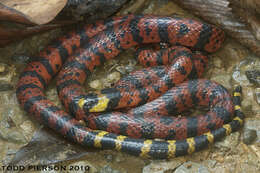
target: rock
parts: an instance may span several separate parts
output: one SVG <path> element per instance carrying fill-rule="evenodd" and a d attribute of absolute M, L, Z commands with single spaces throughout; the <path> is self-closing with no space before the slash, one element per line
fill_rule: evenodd
<path fill-rule="evenodd" d="M 8 142 L 5 140 L 0 139 L 0 149 L 1 147 L 0 154 L 0 159 L 1 165 L 0 163 L 1 167 L 3 165 L 9 165 L 15 154 L 19 149 L 19 148 L 23 146 L 23 144 L 19 144 L 10 142 Z"/>
<path fill-rule="evenodd" d="M 26 137 L 27 141 L 30 141 L 31 138 L 33 133 L 34 133 L 35 129 L 35 125 L 32 121 L 28 120 L 24 121 L 20 126 L 22 130 L 23 129 L 24 136 Z"/>
<path fill-rule="evenodd" d="M 124 75 L 127 74 L 127 71 L 125 66 L 121 65 L 122 66 L 117 66 L 115 69 L 119 72 Z"/>
<path fill-rule="evenodd" d="M 130 59 L 126 59 L 126 61 L 124 61 L 125 59 L 122 60 L 122 65 L 117 66 L 116 69 L 117 71 L 124 75 L 126 75 L 126 74 L 131 72 L 135 70 L 137 63 L 137 61 L 135 59 L 131 58 Z M 131 52 L 130 53 L 131 55 Z"/>
<path fill-rule="evenodd" d="M 1 63 L 0 66 L 0 73 L 2 73 L 6 71 L 6 65 Z"/>
<path fill-rule="evenodd" d="M 115 162 L 119 163 L 125 161 L 126 160 L 126 156 L 125 158 L 121 153 L 117 155 L 116 154 L 115 161 Z"/>
<path fill-rule="evenodd" d="M 232 79 L 236 82 L 243 86 L 250 86 L 254 85 L 251 83 L 257 83 L 259 80 L 257 76 L 259 76 L 258 72 L 260 63 L 260 59 L 254 56 L 249 56 L 245 58 L 239 63 L 239 64 L 235 66 L 232 76 Z"/>
<path fill-rule="evenodd" d="M 46 95 L 48 99 L 49 99 L 55 104 L 58 106 L 62 106 L 57 94 L 57 91 L 55 83 L 51 83 L 50 85 L 45 92 Z"/>
<path fill-rule="evenodd" d="M 257 135 L 256 142 L 258 142 L 259 144 L 260 140 L 260 120 L 258 117 L 257 119 L 253 118 L 247 118 L 245 122 L 244 128 L 250 130 L 255 130 Z"/>
<path fill-rule="evenodd" d="M 257 137 L 257 133 L 256 130 L 248 129 L 244 129 L 243 134 L 243 143 L 244 143 L 248 145 L 253 143 Z"/>
<path fill-rule="evenodd" d="M 21 64 L 25 64 L 29 62 L 30 58 L 29 56 L 21 55 L 14 55 L 13 57 L 12 55 L 12 59 L 16 62 L 15 63 Z"/>
<path fill-rule="evenodd" d="M 1 128 L 0 129 L 0 138 L 4 139 L 11 142 L 20 143 L 26 143 L 27 141 L 23 134 L 24 133 L 19 132 L 16 128 L 9 128 L 7 124 L 5 127 L 2 121 L 0 124 Z"/>
<path fill-rule="evenodd" d="M 113 160 L 113 156 L 111 154 L 107 154 L 104 156 L 108 162 L 112 162 Z"/>
<path fill-rule="evenodd" d="M 109 165 L 105 165 L 99 172 L 100 173 L 120 173 L 120 171 L 119 170 L 115 170 L 110 167 Z"/>
<path fill-rule="evenodd" d="M 5 91 L 13 89 L 13 87 L 12 80 L 15 74 L 15 67 L 13 66 L 9 66 L 6 64 L 0 63 L 0 91 Z"/>
<path fill-rule="evenodd" d="M 260 70 L 249 70 L 245 72 L 246 75 L 249 81 L 254 84 L 258 86 L 260 86 Z"/>
<path fill-rule="evenodd" d="M 260 88 L 256 88 L 255 90 L 256 100 L 259 105 L 260 105 Z"/>
<path fill-rule="evenodd" d="M 216 75 L 212 77 L 211 76 L 211 80 L 212 80 L 224 86 L 225 88 L 230 89 L 232 88 L 231 83 L 231 76 L 228 74 L 218 74 L 220 75 Z"/>
<path fill-rule="evenodd" d="M 121 14 L 124 15 L 131 14 L 135 14 L 141 11 L 147 4 L 149 0 L 142 0 L 134 1 L 132 0 L 127 6 L 123 7 L 123 10 L 121 10 Z"/>
<path fill-rule="evenodd" d="M 93 21 L 99 19 L 104 19 L 109 16 L 117 12 L 128 0 L 68 0 L 68 2 L 65 9 L 64 8 L 63 14 L 72 16 L 77 20 L 82 20 L 82 16 L 87 21 Z"/>
<path fill-rule="evenodd" d="M 86 0 L 68 0 L 66 5 L 68 6 L 72 5 L 76 5 L 84 2 Z"/>
<path fill-rule="evenodd" d="M 213 145 L 215 146 L 222 150 L 226 150 L 235 149 L 239 143 L 239 138 L 240 134 L 239 132 L 236 132 L 232 133 L 228 136 L 227 136 L 222 140 L 218 142 L 217 142 Z"/>
<path fill-rule="evenodd" d="M 102 82 L 99 80 L 94 80 L 90 82 L 89 85 L 90 87 L 94 89 L 99 90 L 103 88 Z"/>
<path fill-rule="evenodd" d="M 151 14 L 151 13 L 156 15 L 172 15 L 183 16 L 190 17 L 191 15 L 186 12 L 172 1 L 166 0 L 162 0 L 158 1 L 150 1 L 150 2 L 147 6 L 143 11 L 144 14 Z"/>
<path fill-rule="evenodd" d="M 221 70 L 222 69 L 223 71 L 224 63 L 222 59 L 222 57 L 217 56 L 213 56 L 211 57 L 210 58 L 210 62 L 208 63 L 213 64 L 211 65 L 215 67 L 214 68 Z"/>
<path fill-rule="evenodd" d="M 119 72 L 113 72 L 109 74 L 108 74 L 106 79 L 107 79 L 108 82 L 113 83 L 117 82 L 120 78 L 120 76 L 121 76 Z"/>
<path fill-rule="evenodd" d="M 217 163 L 217 161 L 215 160 L 208 159 L 207 161 L 206 159 L 207 166 L 210 168 L 214 168 Z"/>
<path fill-rule="evenodd" d="M 207 168 L 204 166 L 200 164 L 194 162 L 188 161 L 190 162 L 187 162 L 182 165 L 175 170 L 174 173 L 210 173 L 208 169 L 209 168 Z"/>
<path fill-rule="evenodd" d="M 17 109 L 12 109 L 11 106 L 10 106 L 3 104 L 1 108 L 0 106 L 0 113 L 1 111 L 0 118 L 0 138 L 4 139 L 7 141 L 17 143 L 21 143 L 23 144 L 27 142 L 27 139 L 24 134 L 22 130 L 18 127 L 20 123 L 22 123 L 24 120 L 21 115 L 19 115 L 18 107 Z M 16 116 L 17 118 L 17 119 L 15 118 Z"/>
<path fill-rule="evenodd" d="M 111 59 L 107 61 L 104 63 L 104 67 L 105 71 L 110 71 L 110 72 L 116 67 L 119 65 L 119 58 L 114 58 L 116 59 Z M 122 57 L 120 55 L 122 54 L 120 54 L 119 57 Z"/>
<path fill-rule="evenodd" d="M 1 105 L 0 108 L 0 121 L 2 120 L 6 121 L 8 118 L 17 126 L 18 126 L 24 122 L 24 121 L 28 119 L 28 116 L 24 116 L 25 114 L 23 110 L 21 110 L 19 106 L 16 105 L 18 104 L 17 101 L 16 94 L 11 91 L 5 91 L 0 94 Z"/>
<path fill-rule="evenodd" d="M 213 64 L 212 65 L 208 70 L 211 71 L 212 67 L 214 68 L 212 73 L 216 75 L 219 71 L 220 70 L 224 68 L 226 73 L 227 73 L 230 75 L 234 69 L 234 65 L 235 66 L 241 62 L 244 58 L 249 56 L 249 54 L 248 50 L 235 41 L 228 38 L 227 37 L 225 43 L 224 41 L 224 46 L 218 51 L 215 53 L 210 55 L 209 58 L 209 65 Z M 222 73 L 224 72 L 222 71 L 221 71 Z"/>
<path fill-rule="evenodd" d="M 119 80 L 121 75 L 120 74 L 120 73 L 116 71 L 117 72 L 113 72 L 109 74 L 104 78 L 102 79 L 104 88 L 111 87 L 112 87 L 114 83 L 115 83 Z"/>
<path fill-rule="evenodd" d="M 239 83 L 240 85 L 245 86 L 250 86 L 250 83 L 247 78 L 246 75 L 244 75 L 241 71 L 237 70 L 234 70 L 232 75 L 232 79 Z"/>
<path fill-rule="evenodd" d="M 242 104 L 241 102 L 243 110 L 243 111 L 247 118 L 248 117 L 253 116 L 259 114 L 260 114 L 259 104 L 257 103 L 256 98 L 257 100 L 255 90 L 253 87 L 242 87 L 242 94 L 243 92 L 242 97 Z"/>
<path fill-rule="evenodd" d="M 3 91 L 12 90 L 14 87 L 10 84 L 0 82 L 0 91 Z"/>
<path fill-rule="evenodd" d="M 176 159 L 168 161 L 153 161 L 148 165 L 144 167 L 142 172 L 145 173 L 160 173 L 169 172 L 176 169 L 176 167 L 177 167 L 182 164 L 183 160 L 182 162 L 179 158 L 176 158 Z"/>
<path fill-rule="evenodd" d="M 136 65 L 137 65 L 137 61 L 134 59 L 128 59 L 128 64 L 126 66 L 126 70 L 128 73 L 133 71 L 134 70 Z"/>

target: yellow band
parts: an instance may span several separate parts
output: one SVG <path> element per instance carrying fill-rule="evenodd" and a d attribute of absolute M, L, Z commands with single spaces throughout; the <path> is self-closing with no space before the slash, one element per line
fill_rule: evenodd
<path fill-rule="evenodd" d="M 192 138 L 188 138 L 187 141 L 189 147 L 188 150 L 189 155 L 190 154 L 194 152 L 195 150 L 195 141 L 193 137 Z"/>
<path fill-rule="evenodd" d="M 107 134 L 109 133 L 105 131 L 100 131 L 95 137 L 94 142 L 94 146 L 98 148 L 101 148 L 102 146 L 101 141 L 103 137 Z"/>
<path fill-rule="evenodd" d="M 243 120 L 241 118 L 237 117 L 236 117 L 233 119 L 239 121 L 240 125 L 244 124 L 243 123 Z"/>
<path fill-rule="evenodd" d="M 204 134 L 206 135 L 209 142 L 209 143 L 213 143 L 214 141 L 214 137 L 212 133 L 211 132 L 208 132 Z"/>
<path fill-rule="evenodd" d="M 86 102 L 84 98 L 81 98 L 78 102 L 78 106 L 82 109 L 85 103 Z"/>
<path fill-rule="evenodd" d="M 116 140 L 116 141 L 115 145 L 116 143 L 115 149 L 118 151 L 120 151 L 122 147 L 122 142 L 128 137 L 120 135 L 119 135 Z"/>
<path fill-rule="evenodd" d="M 222 127 L 226 129 L 226 134 L 227 136 L 231 134 L 232 130 L 231 126 L 228 124 L 224 124 L 226 125 L 222 125 L 224 126 Z"/>
<path fill-rule="evenodd" d="M 242 108 L 238 105 L 235 105 L 235 110 L 240 110 Z"/>
<path fill-rule="evenodd" d="M 166 141 L 168 142 L 168 158 L 171 158 L 175 156 L 176 150 L 176 143 L 175 145 L 176 141 L 174 140 L 170 140 Z"/>
<path fill-rule="evenodd" d="M 237 92 L 233 92 L 235 93 L 232 95 L 236 96 L 240 96 L 241 98 L 241 93 Z"/>
<path fill-rule="evenodd" d="M 150 150 L 152 142 L 152 140 L 146 140 L 142 143 L 144 143 L 143 147 L 142 147 L 140 156 L 146 158 L 148 158 L 148 155 L 147 154 Z"/>
<path fill-rule="evenodd" d="M 104 95 L 100 95 L 102 94 L 98 95 L 98 103 L 88 111 L 91 112 L 100 112 L 105 111 L 108 105 L 109 101 L 109 99 Z"/>

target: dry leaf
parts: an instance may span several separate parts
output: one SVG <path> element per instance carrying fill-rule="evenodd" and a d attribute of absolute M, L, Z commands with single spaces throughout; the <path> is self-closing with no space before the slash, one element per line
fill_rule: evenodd
<path fill-rule="evenodd" d="M 16 41 L 18 40 L 34 34 L 43 32 L 60 27 L 65 25 L 72 24 L 72 22 L 68 21 L 64 21 L 62 22 L 43 25 L 38 25 L 34 26 L 24 27 L 23 28 L 19 27 L 19 29 L 12 27 L 13 28 L 8 27 L 4 27 L 0 25 L 0 47 L 3 47 L 14 41 Z"/>
<path fill-rule="evenodd" d="M 0 3 L 0 20 L 9 21 L 17 22 L 19 23 L 32 24 L 26 17 L 26 16 L 21 13 L 17 11 L 7 7 Z"/>
<path fill-rule="evenodd" d="M 242 8 L 247 9 L 249 10 L 247 11 L 256 12 L 260 13 L 260 1 L 258 0 L 228 0 L 232 3 Z"/>
<path fill-rule="evenodd" d="M 97 150 L 95 149 L 87 149 L 73 143 L 67 141 L 59 135 L 56 134 L 48 128 L 43 128 L 36 132 L 33 137 L 31 141 L 25 146 L 20 149 L 15 155 L 13 159 L 8 165 L 21 165 L 26 167 L 29 165 L 43 165 L 54 164 L 59 163 L 65 161 L 75 160 L 91 154 L 94 156 Z"/>
<path fill-rule="evenodd" d="M 20 17 L 24 16 L 25 17 L 24 21 L 29 21 L 36 24 L 44 24 L 49 22 L 53 19 L 54 19 L 57 14 L 64 8 L 67 2 L 67 0 L 18 0 L 0 0 L 0 3 L 6 7 L 6 9 L 10 9 L 7 11 L 13 10 L 14 14 L 19 14 L 20 12 Z"/>
<path fill-rule="evenodd" d="M 237 16 L 238 17 L 249 25 L 256 39 L 260 41 L 260 14 L 254 13 L 254 10 L 251 9 L 247 6 L 249 5 L 239 6 L 241 4 L 232 4 L 240 0 L 230 0 L 231 2 L 230 8 L 231 6 L 232 8 L 232 10 Z M 259 4 L 255 4 L 256 6 L 258 5 L 260 6 L 260 1 L 258 1 Z M 248 3 L 251 2 L 253 1 L 248 1 Z M 260 11 L 260 8 L 259 9 Z"/>
<path fill-rule="evenodd" d="M 207 21 L 207 22 L 212 23 L 219 26 L 226 31 L 227 35 L 228 34 L 235 39 L 248 48 L 257 55 L 260 56 L 260 41 L 256 39 L 254 35 L 250 30 L 250 28 L 247 23 L 240 20 L 233 12 L 231 7 L 230 6 L 230 2 L 227 0 L 174 0 L 175 2 L 179 4 L 186 9 L 190 10 L 191 12 Z"/>

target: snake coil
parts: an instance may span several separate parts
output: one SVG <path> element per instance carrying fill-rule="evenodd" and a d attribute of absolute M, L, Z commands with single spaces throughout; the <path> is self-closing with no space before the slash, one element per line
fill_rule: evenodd
<path fill-rule="evenodd" d="M 84 93 L 81 87 L 86 78 L 95 68 L 106 60 L 114 57 L 125 49 L 142 44 L 163 42 L 173 45 L 181 45 L 196 50 L 211 52 L 218 50 L 224 39 L 224 33 L 219 29 L 208 24 L 189 19 L 166 17 L 127 15 L 129 16 L 117 17 L 87 25 L 82 29 L 70 33 L 55 42 L 39 53 L 37 61 L 29 63 L 20 77 L 16 92 L 19 102 L 24 110 L 44 124 L 60 134 L 73 141 L 87 147 L 92 147 L 122 151 L 133 155 L 158 159 L 170 158 L 192 153 L 200 150 L 236 130 L 242 125 L 244 116 L 240 107 L 241 87 L 236 87 L 233 98 L 234 107 L 224 103 L 230 103 L 230 100 L 224 98 L 228 97 L 226 90 L 215 83 L 207 80 L 192 80 L 182 83 L 184 80 L 193 78 L 192 74 L 198 69 L 196 73 L 198 77 L 204 69 L 198 64 L 203 64 L 202 60 L 190 60 L 188 50 L 185 54 L 185 62 L 192 66 L 185 66 L 178 64 L 184 61 L 178 56 L 179 63 L 173 63 L 175 76 L 167 75 L 170 82 L 159 85 L 169 87 L 177 85 L 175 89 L 161 92 L 180 94 L 178 96 L 184 96 L 181 102 L 173 96 L 170 100 L 177 100 L 169 103 L 168 107 L 174 106 L 178 112 L 182 110 L 182 105 L 196 102 L 196 100 L 188 101 L 188 94 L 193 100 L 196 96 L 192 93 L 202 94 L 198 104 L 205 105 L 209 103 L 216 106 L 209 111 L 208 118 L 214 118 L 209 122 L 197 120 L 203 120 L 203 115 L 198 118 L 184 118 L 176 124 L 177 118 L 168 118 L 166 125 L 170 119 L 173 121 L 174 133 L 166 133 L 163 137 L 169 140 L 137 139 L 100 130 L 95 130 L 81 125 L 77 119 L 85 119 L 90 125 L 95 126 L 97 121 L 92 121 L 96 116 L 89 112 L 115 108 L 123 101 L 113 96 L 117 94 L 108 95 L 112 92 L 103 92 L 99 95 L 92 95 L 92 101 L 88 102 L 89 95 Z M 50 81 L 58 72 L 57 85 L 59 96 L 67 111 L 67 113 L 47 99 L 44 93 L 44 89 Z M 146 97 L 139 97 L 140 102 L 135 102 L 141 92 L 139 87 L 138 94 L 131 97 L 135 105 L 142 105 L 144 101 L 150 100 L 150 96 L 154 98 L 149 92 L 156 93 L 160 87 L 153 88 L 148 92 L 143 92 Z M 156 132 L 132 134 L 132 137 L 156 137 Z M 114 92 L 132 90 L 124 86 L 124 80 L 120 81 Z M 137 114 L 145 116 L 140 111 L 144 107 L 140 106 L 129 111 L 130 116 Z M 101 124 L 116 113 L 101 113 Z M 120 132 L 130 135 L 125 131 L 112 128 L 112 132 Z M 196 127 L 191 126 L 195 121 L 201 129 L 193 131 Z M 160 109 L 159 113 L 173 113 L 169 110 Z M 166 119 L 161 114 L 153 117 L 159 116 L 161 122 Z M 165 100 L 165 96 L 156 95 L 158 99 Z M 209 97 L 204 97 L 205 91 L 209 91 Z M 146 104 L 157 105 L 156 100 Z M 150 109 L 152 113 L 159 112 L 155 109 Z M 162 68 L 157 68 L 159 72 L 164 73 Z M 207 129 L 202 130 L 204 125 L 208 125 Z M 68 112 L 74 114 L 76 118 L 72 117 Z M 161 104 L 162 109 L 168 106 Z M 105 124 L 104 129 L 109 130 Z M 190 122 L 185 124 L 183 120 Z M 152 71 L 157 69 L 153 66 Z M 153 86 L 158 85 L 153 82 Z M 223 103 L 219 104 L 220 99 Z M 143 61 L 147 64 L 145 58 Z M 226 115 L 218 114 L 220 112 Z"/>

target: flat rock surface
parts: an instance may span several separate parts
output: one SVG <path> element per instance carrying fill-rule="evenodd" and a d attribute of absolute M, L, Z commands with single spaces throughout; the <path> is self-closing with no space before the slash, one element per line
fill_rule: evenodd
<path fill-rule="evenodd" d="M 241 84 L 243 88 L 243 98 L 242 107 L 246 116 L 246 120 L 245 128 L 256 131 L 256 139 L 248 145 L 243 142 L 243 129 L 237 132 L 217 143 L 205 150 L 188 156 L 176 158 L 168 160 L 155 161 L 144 159 L 113 151 L 95 151 L 87 152 L 84 156 L 79 159 L 72 158 L 66 151 L 57 151 L 57 162 L 51 163 L 54 164 L 70 166 L 74 168 L 79 167 L 77 171 L 85 172 L 87 168 L 91 172 L 109 172 L 113 173 L 124 172 L 155 172 L 153 173 L 170 172 L 180 173 L 199 172 L 203 173 L 214 172 L 218 173 L 229 172 L 260 172 L 260 145 L 259 141 L 260 113 L 260 107 L 257 101 L 257 91 L 259 86 L 252 82 L 245 73 L 249 70 L 259 70 L 259 57 L 254 56 L 250 51 L 233 40 L 229 38 L 227 38 L 222 49 L 215 53 L 210 55 L 210 62 L 204 78 L 216 81 L 224 86 L 231 92 L 233 87 L 238 84 Z M 23 147 L 27 147 L 34 135 L 42 126 L 37 122 L 31 118 L 20 108 L 15 95 L 14 87 L 17 82 L 19 76 L 29 59 L 42 49 L 53 39 L 61 35 L 66 31 L 59 29 L 29 38 L 0 49 L 0 86 L 10 86 L 0 91 L 0 169 L 2 165 L 7 165 Z M 99 89 L 109 86 L 121 77 L 131 71 L 140 67 L 134 60 L 134 51 L 130 50 L 122 53 L 119 57 L 105 63 L 102 67 L 98 68 L 85 84 L 86 89 L 93 91 Z M 172 1 L 164 0 L 159 1 L 155 0 L 148 1 L 142 0 L 136 0 L 135 3 L 129 2 L 117 15 L 129 13 L 165 15 L 173 16 L 174 15 L 196 18 L 188 11 L 183 10 Z M 49 99 L 61 107 L 61 104 L 56 93 L 55 81 L 47 89 L 46 93 Z M 77 155 L 81 156 L 79 150 L 74 150 L 69 144 L 65 148 L 72 151 L 73 156 Z M 31 158 L 28 164 L 40 164 Z M 55 152 L 46 148 L 46 152 Z"/>

